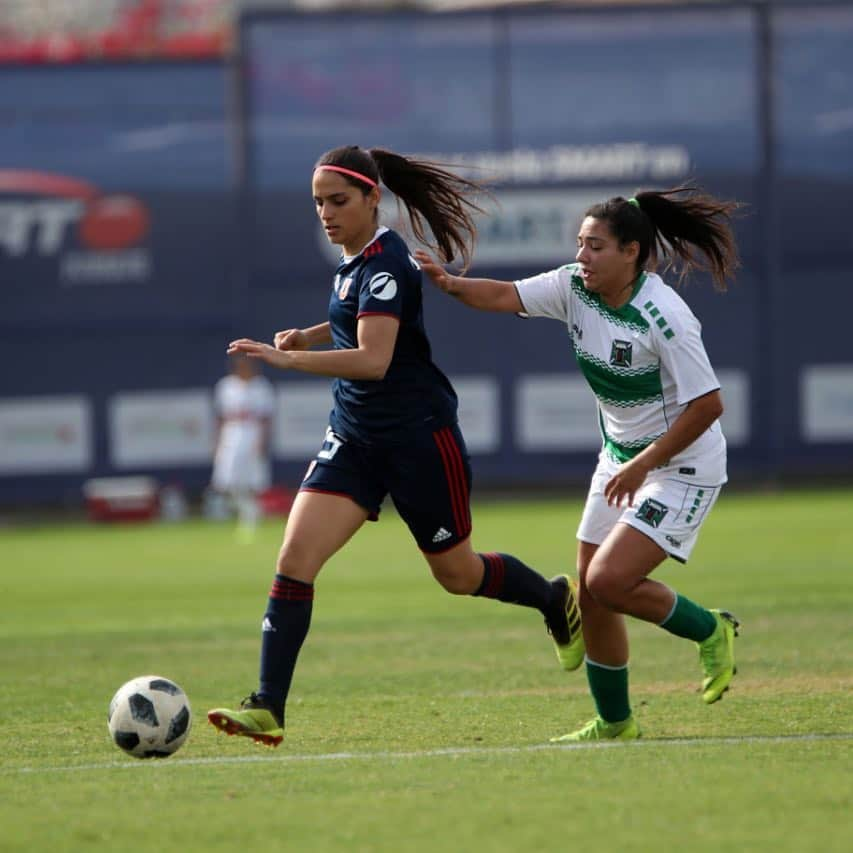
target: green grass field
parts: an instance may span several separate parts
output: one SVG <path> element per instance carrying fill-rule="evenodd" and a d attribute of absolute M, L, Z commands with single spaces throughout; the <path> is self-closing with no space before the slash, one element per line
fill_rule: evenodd
<path fill-rule="evenodd" d="M 743 624 L 738 649 L 739 674 L 724 701 L 706 708 L 696 692 L 700 677 L 695 647 L 647 624 L 631 622 L 633 703 L 646 737 L 635 743 L 570 748 L 549 745 L 547 741 L 593 716 L 584 674 L 560 671 L 537 613 L 491 601 L 448 596 L 436 585 L 400 521 L 390 512 L 364 530 L 326 568 L 318 580 L 312 627 L 293 682 L 285 743 L 276 751 L 218 734 L 205 721 L 206 708 L 237 702 L 256 686 L 260 625 L 282 525 L 267 521 L 253 545 L 238 545 L 231 526 L 194 521 L 172 526 L 47 526 L 0 529 L 0 851 L 529 851 L 845 851 L 853 849 L 853 575 L 853 492 L 784 494 L 723 495 L 688 566 L 667 564 L 655 575 L 701 603 L 733 609 Z M 139 761 L 123 755 L 108 739 L 105 710 L 114 691 L 132 676 L 151 673 L 167 676 L 183 685 L 193 705 L 194 726 L 188 743 L 170 760 Z M 516 553 L 548 576 L 572 567 L 579 501 L 481 503 L 475 506 L 475 547 Z"/>

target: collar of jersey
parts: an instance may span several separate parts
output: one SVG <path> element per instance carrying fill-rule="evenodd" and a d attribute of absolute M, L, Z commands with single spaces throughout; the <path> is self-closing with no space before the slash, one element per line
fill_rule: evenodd
<path fill-rule="evenodd" d="M 342 264 L 349 264 L 358 257 L 373 243 L 381 236 L 390 230 L 385 226 L 380 226 L 368 243 L 363 246 L 361 250 L 354 255 L 348 256 L 342 253 L 341 260 Z"/>
<path fill-rule="evenodd" d="M 625 312 L 632 310 L 630 307 L 634 299 L 648 278 L 648 274 L 645 270 L 641 272 L 633 284 L 630 296 L 626 302 L 618 308 L 613 308 L 607 305 L 601 298 L 599 294 L 595 294 L 601 304 L 607 311 L 621 317 Z"/>
<path fill-rule="evenodd" d="M 624 317 L 634 312 L 632 302 L 648 278 L 648 272 L 642 271 L 632 285 L 631 293 L 627 301 L 617 308 L 610 307 L 601 297 L 600 294 L 592 293 L 584 289 L 579 276 L 577 279 L 577 286 L 583 294 L 583 299 L 597 306 L 602 313 L 618 317 Z M 572 273 L 572 281 L 575 281 L 574 273 Z"/>
<path fill-rule="evenodd" d="M 641 271 L 632 288 L 630 299 L 624 304 L 626 305 L 630 304 L 636 296 L 648 278 L 648 273 L 645 271 Z"/>

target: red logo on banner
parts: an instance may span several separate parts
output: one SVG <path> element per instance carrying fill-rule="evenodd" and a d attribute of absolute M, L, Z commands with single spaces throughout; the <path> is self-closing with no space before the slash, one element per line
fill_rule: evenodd
<path fill-rule="evenodd" d="M 60 175 L 24 170 L 0 170 L 0 194 L 38 196 L 50 199 L 69 199 L 77 204 L 54 206 L 45 201 L 2 202 L 0 213 L 0 247 L 12 255 L 19 255 L 34 246 L 40 254 L 52 254 L 61 247 L 62 238 L 68 226 L 75 225 L 78 239 L 83 247 L 96 251 L 124 249 L 140 243 L 148 233 L 151 218 L 146 207 L 138 198 L 122 194 L 104 194 L 95 186 L 83 180 Z"/>
<path fill-rule="evenodd" d="M 78 233 L 82 242 L 87 246 L 96 250 L 124 248 L 139 243 L 147 233 L 149 225 L 148 211 L 138 200 L 130 196 L 114 195 L 93 199 L 87 204 L 86 213 L 78 224 Z"/>

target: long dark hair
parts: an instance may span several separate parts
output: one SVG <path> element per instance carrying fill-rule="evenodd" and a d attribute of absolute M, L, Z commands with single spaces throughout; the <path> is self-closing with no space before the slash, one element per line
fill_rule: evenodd
<path fill-rule="evenodd" d="M 432 247 L 446 264 L 460 256 L 464 270 L 468 268 L 477 231 L 473 217 L 476 212 L 485 212 L 470 197 L 488 192 L 483 186 L 459 176 L 435 163 L 407 157 L 383 148 L 363 149 L 357 146 L 345 146 L 328 151 L 320 157 L 315 167 L 330 165 L 346 168 L 363 175 L 378 183 L 382 182 L 405 206 L 413 233 L 419 241 Z M 353 176 L 341 173 L 343 178 L 366 194 L 371 190 L 370 185 Z M 434 242 L 426 234 L 425 225 L 429 226 Z"/>
<path fill-rule="evenodd" d="M 727 290 L 727 281 L 741 264 L 731 225 L 732 214 L 743 205 L 733 201 L 722 201 L 704 192 L 694 185 L 687 184 L 666 190 L 638 192 L 632 200 L 617 197 L 593 206 L 586 211 L 586 216 L 607 221 L 611 231 L 622 246 L 636 240 L 640 246 L 636 271 L 643 269 L 652 252 L 670 268 L 677 268 L 677 287 L 694 268 L 710 272 L 716 290 Z"/>

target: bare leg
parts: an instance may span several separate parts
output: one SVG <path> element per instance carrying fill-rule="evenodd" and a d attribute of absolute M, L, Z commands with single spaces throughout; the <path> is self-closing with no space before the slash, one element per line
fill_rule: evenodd
<path fill-rule="evenodd" d="M 675 593 L 664 584 L 646 577 L 666 558 L 666 553 L 656 543 L 636 529 L 623 523 L 617 523 L 589 561 L 585 574 L 585 588 L 598 605 L 609 610 L 630 615 L 659 625 L 672 610 L 675 599 Z"/>
<path fill-rule="evenodd" d="M 312 583 L 327 560 L 339 550 L 367 520 L 368 512 L 347 497 L 315 492 L 298 492 L 289 515 L 276 566 L 277 572 L 304 583 Z"/>
<path fill-rule="evenodd" d="M 346 497 L 320 493 L 300 492 L 294 501 L 277 561 L 277 571 L 270 593 L 263 621 L 258 695 L 279 721 L 283 721 L 284 709 L 297 659 L 310 626 L 314 594 L 313 582 L 327 559 L 343 546 L 366 520 L 368 512 Z"/>
<path fill-rule="evenodd" d="M 587 656 L 594 661 L 609 666 L 624 666 L 628 661 L 628 640 L 624 617 L 601 604 L 592 596 L 587 586 L 587 581 L 589 566 L 599 549 L 598 545 L 580 541 L 578 545 L 577 560 L 579 579 L 579 604 L 582 616 L 582 627 Z"/>
<path fill-rule="evenodd" d="M 483 579 L 484 567 L 482 559 L 473 551 L 469 537 L 452 548 L 439 554 L 424 554 L 435 578 L 444 589 L 453 594 L 462 595 L 469 595 L 474 593 L 479 587 Z"/>

